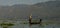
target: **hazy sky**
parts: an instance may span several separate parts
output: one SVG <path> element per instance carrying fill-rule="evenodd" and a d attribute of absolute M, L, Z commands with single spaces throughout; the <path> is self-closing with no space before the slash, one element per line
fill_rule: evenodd
<path fill-rule="evenodd" d="M 20 4 L 34 4 L 40 2 L 49 1 L 47 0 L 0 0 L 0 5 L 9 5 Z"/>

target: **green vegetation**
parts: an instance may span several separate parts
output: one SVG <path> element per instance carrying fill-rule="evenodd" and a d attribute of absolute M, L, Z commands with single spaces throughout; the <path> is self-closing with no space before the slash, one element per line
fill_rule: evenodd
<path fill-rule="evenodd" d="M 8 28 L 9 26 L 13 26 L 15 24 L 11 23 L 1 23 L 0 26 L 2 26 L 4 28 Z"/>

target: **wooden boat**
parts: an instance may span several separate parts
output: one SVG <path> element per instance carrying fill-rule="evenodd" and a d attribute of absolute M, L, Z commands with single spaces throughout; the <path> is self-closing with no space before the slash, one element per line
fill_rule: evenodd
<path fill-rule="evenodd" d="M 32 16 L 30 16 L 29 19 L 29 23 L 30 25 L 35 24 L 41 24 L 42 20 L 41 18 L 39 22 L 32 22 Z"/>

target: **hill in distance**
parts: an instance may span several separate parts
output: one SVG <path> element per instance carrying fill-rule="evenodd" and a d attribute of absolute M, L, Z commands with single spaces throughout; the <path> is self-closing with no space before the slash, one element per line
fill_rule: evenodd
<path fill-rule="evenodd" d="M 49 2 L 36 3 L 38 4 L 30 5 L 21 4 L 17 4 L 10 6 L 0 6 L 0 18 L 13 18 L 22 19 L 26 19 L 24 18 L 28 19 L 29 16 L 32 12 L 33 18 L 35 18 L 35 17 L 34 16 L 38 16 L 36 18 L 38 18 L 47 19 L 51 20 L 49 19 L 53 19 L 57 18 L 57 21 L 60 17 L 60 1 L 48 1 Z"/>

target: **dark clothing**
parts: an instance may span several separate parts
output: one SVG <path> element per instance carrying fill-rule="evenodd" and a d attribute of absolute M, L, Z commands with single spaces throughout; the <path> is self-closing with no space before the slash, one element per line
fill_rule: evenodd
<path fill-rule="evenodd" d="M 42 19 L 40 19 L 40 25 L 42 23 Z"/>
<path fill-rule="evenodd" d="M 29 19 L 29 23 L 31 23 L 31 19 Z"/>
<path fill-rule="evenodd" d="M 43 19 L 40 19 L 40 23 L 42 20 Z"/>

